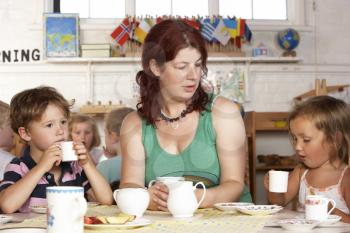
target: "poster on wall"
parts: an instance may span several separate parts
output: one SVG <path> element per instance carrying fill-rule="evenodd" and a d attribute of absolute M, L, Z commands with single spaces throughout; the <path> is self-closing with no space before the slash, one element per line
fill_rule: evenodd
<path fill-rule="evenodd" d="M 61 57 L 79 57 L 79 18 L 78 14 L 65 14 L 49 13 L 45 13 L 43 23 L 44 21 L 44 54 L 46 58 Z"/>

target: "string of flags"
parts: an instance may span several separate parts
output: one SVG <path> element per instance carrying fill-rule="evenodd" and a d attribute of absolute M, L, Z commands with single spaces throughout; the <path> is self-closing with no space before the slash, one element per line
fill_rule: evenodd
<path fill-rule="evenodd" d="M 200 17 L 184 18 L 176 17 L 182 19 L 186 23 L 197 30 L 199 30 L 204 39 L 210 44 L 219 44 L 225 47 L 229 42 L 235 44 L 236 48 L 241 48 L 241 46 L 245 41 L 250 42 L 252 38 L 252 33 L 247 24 L 245 19 L 242 19 L 233 17 L 224 18 L 217 16 L 204 18 Z M 113 41 L 121 46 L 122 46 L 129 40 L 136 43 L 143 44 L 146 36 L 152 27 L 163 20 L 171 18 L 171 17 L 164 16 L 155 18 L 151 17 L 142 18 L 130 17 L 126 17 L 111 34 Z"/>

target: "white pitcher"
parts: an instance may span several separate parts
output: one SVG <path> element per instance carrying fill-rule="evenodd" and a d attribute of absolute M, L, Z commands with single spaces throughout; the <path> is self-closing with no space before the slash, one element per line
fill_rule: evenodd
<path fill-rule="evenodd" d="M 180 181 L 169 184 L 169 194 L 168 198 L 167 203 L 168 208 L 174 217 L 182 218 L 187 217 L 192 217 L 194 213 L 204 199 L 206 191 L 206 189 L 203 182 L 198 182 L 194 187 L 192 181 Z M 195 195 L 195 191 L 198 185 L 201 185 L 203 188 L 203 193 L 201 198 L 198 203 Z"/>

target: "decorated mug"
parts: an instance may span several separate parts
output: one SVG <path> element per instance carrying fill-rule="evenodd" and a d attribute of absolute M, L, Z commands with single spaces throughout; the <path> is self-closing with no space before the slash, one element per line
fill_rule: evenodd
<path fill-rule="evenodd" d="M 331 212 L 335 209 L 336 205 L 335 201 L 333 200 L 320 195 L 308 195 L 307 197 L 306 195 L 305 206 L 305 218 L 308 220 L 316 220 L 320 221 L 327 220 L 328 217 Z M 328 209 L 328 204 L 331 203 L 332 207 L 329 211 Z"/>
<path fill-rule="evenodd" d="M 46 187 L 46 193 L 48 206 L 47 219 L 47 233 L 84 233 L 83 217 L 86 212 L 87 208 L 87 203 L 84 197 L 84 188 L 75 186 L 54 186 L 52 187 Z"/>

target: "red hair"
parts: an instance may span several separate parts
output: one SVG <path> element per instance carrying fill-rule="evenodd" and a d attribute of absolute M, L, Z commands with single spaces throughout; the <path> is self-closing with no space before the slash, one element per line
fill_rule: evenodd
<path fill-rule="evenodd" d="M 149 65 L 150 61 L 154 59 L 159 67 L 161 67 L 167 62 L 173 60 L 181 49 L 188 48 L 190 47 L 198 50 L 201 55 L 201 65 L 204 76 L 207 72 L 206 62 L 207 60 L 207 52 L 204 41 L 199 31 L 186 24 L 183 20 L 172 20 L 165 20 L 155 25 L 146 36 L 142 54 L 142 64 L 143 70 L 139 71 L 136 76 L 136 81 L 140 87 L 140 101 L 136 106 L 139 115 L 147 120 L 147 123 L 154 125 L 160 114 L 161 107 L 159 101 L 159 96 L 160 92 L 159 81 L 152 72 Z M 203 111 L 209 100 L 208 96 L 200 85 L 199 85 L 191 100 L 189 107 L 190 111 Z"/>

